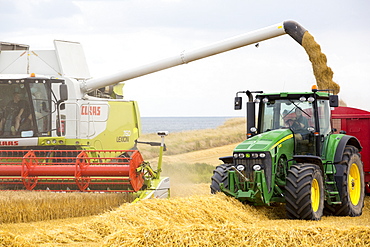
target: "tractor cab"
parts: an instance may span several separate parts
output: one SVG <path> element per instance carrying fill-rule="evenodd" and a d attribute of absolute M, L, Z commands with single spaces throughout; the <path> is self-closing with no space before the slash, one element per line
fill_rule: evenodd
<path fill-rule="evenodd" d="M 259 102 L 259 113 L 257 129 L 256 133 L 262 133 L 278 129 L 290 129 L 292 132 L 294 140 L 294 155 L 309 155 L 320 156 L 324 144 L 327 137 L 331 132 L 330 115 L 330 102 L 327 94 L 317 93 L 282 93 L 280 94 L 258 95 L 255 102 Z"/>
<path fill-rule="evenodd" d="M 337 95 L 331 95 L 327 92 L 322 92 L 314 88 L 311 92 L 303 92 L 268 94 L 258 91 L 238 91 L 235 100 L 235 109 L 239 111 L 242 107 L 242 98 L 239 94 L 244 93 L 248 96 L 249 100 L 246 105 L 247 107 L 247 139 L 256 135 L 276 130 L 280 131 L 286 129 L 291 130 L 291 134 L 286 136 L 284 140 L 294 137 L 294 148 L 293 155 L 309 155 L 321 157 L 322 151 L 325 147 L 326 140 L 332 131 L 330 119 L 330 108 L 338 106 L 338 99 Z M 256 122 L 256 107 L 258 110 L 258 116 Z M 253 93 L 257 93 L 254 100 Z"/>

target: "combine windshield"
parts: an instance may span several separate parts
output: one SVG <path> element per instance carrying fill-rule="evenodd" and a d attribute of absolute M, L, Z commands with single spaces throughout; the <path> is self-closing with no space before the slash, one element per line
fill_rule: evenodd
<path fill-rule="evenodd" d="M 21 82 L 18 80 L 10 80 L 5 82 L 3 81 L 0 82 L 0 138 L 26 137 L 50 135 L 51 112 L 50 109 L 50 91 L 48 83 L 40 83 L 23 80 Z"/>
<path fill-rule="evenodd" d="M 293 100 L 278 100 L 270 101 L 264 104 L 262 109 L 261 120 L 261 132 L 277 129 L 284 128 L 289 128 L 293 130 L 297 131 L 301 129 L 306 129 L 311 126 L 314 126 L 313 104 L 306 101 L 302 102 L 298 100 Z"/>

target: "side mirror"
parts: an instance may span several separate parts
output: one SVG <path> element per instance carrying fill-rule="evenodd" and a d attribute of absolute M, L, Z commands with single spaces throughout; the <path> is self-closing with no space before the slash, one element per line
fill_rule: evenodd
<path fill-rule="evenodd" d="M 234 106 L 234 110 L 241 110 L 242 108 L 242 97 L 235 97 Z"/>
<path fill-rule="evenodd" d="M 68 100 L 68 89 L 66 84 L 61 84 L 59 87 L 60 101 L 64 101 Z"/>
<path fill-rule="evenodd" d="M 338 107 L 339 105 L 339 100 L 338 95 L 330 95 L 329 98 L 330 103 L 330 107 Z"/>

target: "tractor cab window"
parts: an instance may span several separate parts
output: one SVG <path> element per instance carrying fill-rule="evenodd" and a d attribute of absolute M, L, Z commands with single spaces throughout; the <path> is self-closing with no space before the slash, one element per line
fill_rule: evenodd
<path fill-rule="evenodd" d="M 307 101 L 294 100 L 288 99 L 284 99 L 282 100 L 277 100 L 269 101 L 263 104 L 262 108 L 261 121 L 260 119 L 261 132 L 264 132 L 277 129 L 289 129 L 294 133 L 295 147 L 295 154 L 315 154 L 315 146 L 316 148 L 313 132 L 315 124 L 314 123 L 313 104 Z"/>
<path fill-rule="evenodd" d="M 263 104 L 261 118 L 261 132 L 277 129 L 284 128 L 289 128 L 296 131 L 309 128 L 310 126 L 314 126 L 314 118 L 313 114 L 312 104 L 307 101 L 302 102 L 298 100 L 287 100 L 276 100 L 267 102 Z"/>
<path fill-rule="evenodd" d="M 331 129 L 330 116 L 331 112 L 329 102 L 328 100 L 318 100 L 318 117 L 320 129 L 320 133 L 322 136 L 326 136 L 329 134 L 330 134 L 332 127 Z"/>

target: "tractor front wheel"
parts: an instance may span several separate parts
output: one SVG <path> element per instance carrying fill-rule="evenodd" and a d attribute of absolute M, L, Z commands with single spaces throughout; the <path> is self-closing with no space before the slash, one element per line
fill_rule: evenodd
<path fill-rule="evenodd" d="M 211 179 L 211 183 L 210 187 L 211 189 L 211 193 L 214 194 L 221 191 L 220 187 L 220 183 L 223 183 L 224 187 L 227 188 L 228 188 L 228 171 L 231 169 L 232 165 L 233 164 L 222 164 L 218 166 L 217 166 L 213 173 L 213 175 Z"/>
<path fill-rule="evenodd" d="M 293 219 L 320 220 L 323 214 L 324 202 L 324 194 L 323 175 L 321 169 L 317 165 L 304 163 L 302 164 L 295 164 L 290 167 L 286 180 L 286 188 L 285 186 L 286 193 L 285 197 L 286 201 L 286 206 L 287 218 Z"/>

